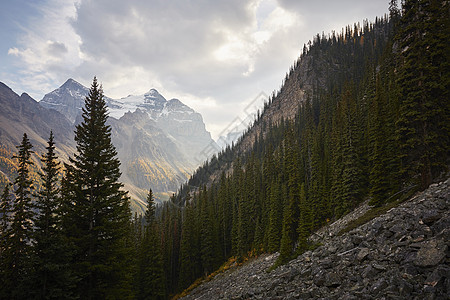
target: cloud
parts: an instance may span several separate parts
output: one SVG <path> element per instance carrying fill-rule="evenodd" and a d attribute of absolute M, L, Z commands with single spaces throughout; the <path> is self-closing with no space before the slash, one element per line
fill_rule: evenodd
<path fill-rule="evenodd" d="M 116 0 L 78 0 L 73 2 L 62 0 L 48 0 L 40 9 L 40 15 L 31 19 L 17 45 L 12 45 L 8 51 L 9 57 L 16 59 L 20 64 L 22 84 L 41 96 L 63 83 L 69 76 L 88 86 L 94 75 L 102 82 L 107 95 L 116 98 L 143 93 L 154 87 L 168 98 L 177 98 L 201 112 L 207 124 L 207 128 L 217 134 L 239 115 L 236 111 L 244 109 L 245 104 L 263 91 L 270 95 L 272 90 L 278 89 L 285 74 L 300 53 L 304 44 L 317 33 L 340 28 L 365 16 L 370 17 L 382 8 L 386 8 L 385 0 L 361 1 L 346 1 L 242 0 L 189 1 L 139 0 L 130 1 Z"/>
<path fill-rule="evenodd" d="M 47 53 L 55 57 L 60 57 L 67 53 L 68 53 L 68 49 L 64 43 L 60 42 L 51 41 L 47 41 Z"/>
<path fill-rule="evenodd" d="M 8 51 L 8 55 L 19 56 L 20 52 L 18 48 L 14 47 L 15 48 L 10 48 Z"/>
<path fill-rule="evenodd" d="M 21 27 L 23 34 L 18 37 L 16 45 L 8 49 L 8 56 L 18 58 L 15 62 L 19 71 L 15 74 L 10 74 L 10 78 L 21 85 L 23 89 L 38 99 L 48 92 L 55 88 L 55 84 L 60 84 L 64 77 L 66 79 L 72 75 L 73 68 L 81 63 L 79 52 L 79 37 L 76 35 L 69 22 L 70 18 L 74 18 L 76 12 L 74 3 L 61 0 L 49 0 L 43 6 L 35 7 L 34 14 L 28 17 L 30 18 L 21 22 Z"/>

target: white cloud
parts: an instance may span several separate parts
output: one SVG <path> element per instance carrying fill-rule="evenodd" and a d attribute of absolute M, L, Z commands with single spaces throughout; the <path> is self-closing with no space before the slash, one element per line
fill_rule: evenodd
<path fill-rule="evenodd" d="M 10 48 L 8 51 L 8 55 L 19 56 L 20 52 L 18 48 L 14 47 L 15 48 Z"/>
<path fill-rule="evenodd" d="M 74 2 L 62 0 L 49 0 L 40 8 L 41 16 L 30 19 L 24 35 L 19 38 L 18 45 L 11 45 L 8 51 L 9 57 L 20 61 L 20 79 L 24 88 L 39 98 L 71 77 L 88 86 L 95 74 L 101 81 L 108 96 L 118 98 L 133 94 L 143 93 L 154 87 L 168 98 L 178 98 L 203 114 L 208 129 L 217 134 L 238 115 L 237 108 L 243 109 L 242 103 L 249 101 L 264 90 L 267 94 L 279 87 L 285 73 L 301 51 L 303 45 L 316 33 L 333 29 L 361 19 L 377 7 L 387 8 L 386 0 L 361 1 L 357 2 L 346 0 L 341 2 L 318 0 L 311 2 L 288 0 L 245 0 L 188 1 L 136 0 L 132 1 L 114 0 L 78 0 Z"/>
<path fill-rule="evenodd" d="M 29 24 L 31 25 L 22 27 L 24 34 L 19 37 L 17 41 L 18 45 L 10 48 L 8 51 L 8 55 L 16 57 L 20 59 L 17 63 L 20 72 L 14 76 L 16 80 L 20 82 L 24 90 L 33 95 L 42 95 L 47 92 L 64 78 L 70 77 L 74 67 L 81 63 L 81 59 L 79 54 L 79 37 L 76 35 L 69 22 L 70 18 L 74 18 L 76 12 L 74 4 L 63 0 L 52 0 L 47 2 L 44 6 L 37 8 L 39 13 L 22 24 Z"/>

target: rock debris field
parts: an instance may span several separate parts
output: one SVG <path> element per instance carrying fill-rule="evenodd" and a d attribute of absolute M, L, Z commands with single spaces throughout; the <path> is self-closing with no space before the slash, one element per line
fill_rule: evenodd
<path fill-rule="evenodd" d="M 340 236 L 336 235 L 336 231 L 331 223 L 328 233 L 321 241 L 322 245 L 313 251 L 306 252 L 287 264 L 279 267 L 271 272 L 266 272 L 276 260 L 279 254 L 264 255 L 247 263 L 242 267 L 230 269 L 196 288 L 185 299 L 327 299 L 450 299 L 450 252 L 449 248 L 450 232 L 450 178 L 444 182 L 433 184 L 427 189 L 397 207 L 391 209 L 384 214 L 353 230 Z"/>

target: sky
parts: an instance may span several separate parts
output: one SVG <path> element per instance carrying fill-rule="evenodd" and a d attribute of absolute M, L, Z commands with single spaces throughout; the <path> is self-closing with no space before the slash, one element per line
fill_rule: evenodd
<path fill-rule="evenodd" d="M 0 80 L 20 95 L 24 91 L 38 101 L 46 94 L 62 85 L 70 77 L 89 87 L 95 75 L 102 84 L 106 96 L 117 99 L 131 94 L 140 95 L 155 87 L 167 99 L 177 98 L 202 114 L 207 128 L 215 139 L 229 130 L 230 124 L 244 118 L 249 105 L 278 89 L 289 68 L 299 56 L 304 45 L 317 34 L 327 34 L 334 30 L 338 32 L 347 25 L 366 20 L 373 21 L 376 16 L 382 16 L 388 12 L 388 0 L 156 0 L 0 0 Z"/>

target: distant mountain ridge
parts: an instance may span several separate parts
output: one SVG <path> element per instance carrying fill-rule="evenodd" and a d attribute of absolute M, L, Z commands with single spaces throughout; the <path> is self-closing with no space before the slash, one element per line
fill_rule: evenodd
<path fill-rule="evenodd" d="M 145 205 L 147 191 L 151 187 L 159 201 L 167 199 L 207 157 L 202 154 L 207 147 L 218 147 L 205 127 L 202 116 L 177 99 L 166 100 L 157 90 L 153 89 L 143 95 L 131 96 L 116 100 L 105 96 L 110 116 L 108 121 L 112 129 L 112 139 L 121 162 L 122 181 L 133 199 L 132 206 L 134 211 L 142 211 Z M 62 86 L 45 95 L 41 101 L 37 102 L 26 94 L 19 96 L 4 84 L 0 84 L 0 101 L 2 108 L 0 115 L 0 144 L 9 150 L 0 151 L 4 161 L 0 164 L 1 184 L 12 180 L 13 173 L 5 170 L 14 168 L 9 157 L 19 143 L 24 132 L 28 134 L 38 153 L 43 152 L 50 130 L 54 131 L 58 152 L 64 162 L 77 151 L 73 140 L 75 125 L 81 122 L 82 108 L 89 89 L 73 79 L 68 79 Z"/>
<path fill-rule="evenodd" d="M 204 149 L 209 148 L 219 151 L 219 147 L 212 139 L 210 134 L 206 129 L 202 116 L 191 108 L 183 103 L 178 99 L 172 99 L 168 100 L 155 89 L 151 89 L 143 95 L 132 95 L 119 99 L 114 99 L 104 96 L 108 107 L 110 117 L 119 119 L 128 112 L 134 113 L 138 109 L 146 112 L 151 120 L 155 122 L 154 125 L 166 133 L 175 143 L 191 164 L 197 165 L 208 158 L 203 152 Z M 84 98 L 88 95 L 89 89 L 76 81 L 70 78 L 62 86 L 47 94 L 43 98 L 39 103 L 46 108 L 57 110 L 68 118 L 71 122 L 76 124 L 81 121 L 81 110 L 84 104 Z"/>

